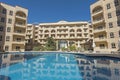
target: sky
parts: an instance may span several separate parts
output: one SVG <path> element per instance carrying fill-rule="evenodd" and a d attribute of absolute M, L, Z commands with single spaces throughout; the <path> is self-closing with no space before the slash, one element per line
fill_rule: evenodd
<path fill-rule="evenodd" d="M 0 2 L 2 2 L 10 5 L 15 6 L 17 5 L 28 9 L 29 13 L 28 11 L 28 23 L 40 23 L 53 22 L 57 22 L 62 20 L 69 21 L 90 21 L 90 5 L 96 1 L 97 0 L 0 0 Z"/>

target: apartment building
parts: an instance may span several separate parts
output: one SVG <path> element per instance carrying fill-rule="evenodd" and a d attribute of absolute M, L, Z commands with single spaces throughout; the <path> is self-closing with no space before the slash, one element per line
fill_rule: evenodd
<path fill-rule="evenodd" d="M 26 41 L 25 50 L 28 51 L 32 50 L 34 45 L 36 44 L 34 44 L 35 42 L 35 27 L 37 27 L 33 24 L 28 24 L 26 30 L 26 39 L 25 37 Z"/>
<path fill-rule="evenodd" d="M 0 51 L 24 51 L 25 45 L 25 37 L 27 22 L 28 10 L 24 8 L 17 6 L 13 7 L 15 6 L 8 5 L 3 3 L 0 3 Z"/>
<path fill-rule="evenodd" d="M 90 23 L 86 22 L 81 22 L 83 21 L 77 22 L 72 22 L 62 21 L 58 21 L 60 22 L 52 23 L 42 23 L 38 25 L 36 25 L 34 31 L 35 29 L 34 35 L 35 33 L 34 41 L 35 39 L 35 43 L 39 43 L 40 45 L 44 45 L 46 43 L 46 39 L 47 37 L 51 37 L 54 38 L 57 44 L 56 47 L 57 45 L 57 50 L 59 50 L 63 47 L 68 48 L 68 46 L 73 45 L 75 45 L 77 49 L 79 47 L 83 49 L 81 50 L 87 50 L 92 49 L 92 38 L 93 36 L 92 31 L 92 27 Z M 29 33 L 27 34 L 31 35 Z M 29 32 L 28 30 L 26 31 Z M 29 28 L 29 25 L 28 26 Z"/>
<path fill-rule="evenodd" d="M 105 52 L 118 51 L 119 48 L 118 43 L 119 45 L 120 33 L 120 0 L 98 0 L 98 1 L 94 3 L 90 6 L 91 12 L 91 18 L 93 30 L 94 36 L 94 41 L 95 45 L 94 50 L 98 52 Z"/>

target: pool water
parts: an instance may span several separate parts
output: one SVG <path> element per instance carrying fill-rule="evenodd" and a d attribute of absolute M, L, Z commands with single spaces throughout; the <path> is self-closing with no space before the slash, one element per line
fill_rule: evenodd
<path fill-rule="evenodd" d="M 50 53 L 36 53 L 32 52 L 34 53 L 20 53 L 4 54 L 0 54 L 0 80 L 120 80 L 120 60 L 118 59 L 113 58 L 97 57 L 99 58 L 92 57 L 88 57 L 81 55 L 70 54 L 62 53 L 54 53 L 56 52 Z"/>

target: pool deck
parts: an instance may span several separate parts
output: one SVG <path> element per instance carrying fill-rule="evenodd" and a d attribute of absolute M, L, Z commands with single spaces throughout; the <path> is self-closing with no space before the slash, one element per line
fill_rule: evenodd
<path fill-rule="evenodd" d="M 91 57 L 107 57 L 120 58 L 120 52 L 118 53 L 100 53 L 88 52 L 65 52 L 67 53 L 71 53 L 79 55 L 79 54 L 82 55 L 88 56 Z"/>
<path fill-rule="evenodd" d="M 106 54 L 102 53 L 98 54 L 93 53 L 91 54 L 84 54 L 87 56 L 94 56 L 99 57 L 100 56 L 107 57 L 111 57 L 120 58 L 120 54 Z"/>
<path fill-rule="evenodd" d="M 69 51 L 71 52 L 66 51 L 64 53 L 68 54 L 66 53 L 71 54 L 71 53 L 75 54 L 80 55 L 78 54 L 83 55 L 93 57 L 109 57 L 120 58 L 120 52 L 116 53 L 101 53 L 87 52 L 73 52 Z M 62 51 L 27 51 L 30 52 L 64 52 Z M 0 52 L 0 54 L 4 54 L 6 52 Z M 9 53 L 9 52 L 8 51 L 8 53 Z"/>

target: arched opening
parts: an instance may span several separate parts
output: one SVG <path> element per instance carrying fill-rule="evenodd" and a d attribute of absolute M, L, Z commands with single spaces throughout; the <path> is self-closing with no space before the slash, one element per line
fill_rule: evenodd
<path fill-rule="evenodd" d="M 18 16 L 26 18 L 26 14 L 25 13 L 21 11 L 17 11 L 16 14 L 16 16 Z"/>
<path fill-rule="evenodd" d="M 75 32 L 75 30 L 73 29 L 71 29 L 70 32 Z"/>
<path fill-rule="evenodd" d="M 77 32 L 82 32 L 82 30 L 81 29 L 77 29 Z"/>
<path fill-rule="evenodd" d="M 46 33 L 49 33 L 49 31 L 47 30 L 43 31 Z"/>
<path fill-rule="evenodd" d="M 55 33 L 55 30 L 51 30 L 51 33 Z"/>
<path fill-rule="evenodd" d="M 94 8 L 92 12 L 93 13 L 99 12 L 100 11 L 104 9 L 100 6 L 98 6 Z"/>

